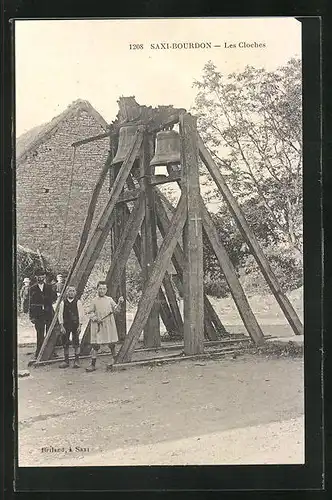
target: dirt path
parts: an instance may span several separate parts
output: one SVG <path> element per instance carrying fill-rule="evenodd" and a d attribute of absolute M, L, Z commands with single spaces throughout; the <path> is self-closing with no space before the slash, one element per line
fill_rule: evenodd
<path fill-rule="evenodd" d="M 247 355 L 234 359 L 223 359 L 196 363 L 187 361 L 177 364 L 151 368 L 147 367 L 112 373 L 106 372 L 100 362 L 98 372 L 88 374 L 83 370 L 60 370 L 55 364 L 31 370 L 31 377 L 19 379 L 19 437 L 21 466 L 43 465 L 68 465 L 68 456 L 70 465 L 107 465 L 113 463 L 143 464 L 206 463 L 244 463 L 278 463 L 282 457 L 289 463 L 301 463 L 303 456 L 302 416 L 303 412 L 303 361 L 299 359 L 270 359 Z M 26 365 L 27 349 L 19 349 L 21 366 Z"/>

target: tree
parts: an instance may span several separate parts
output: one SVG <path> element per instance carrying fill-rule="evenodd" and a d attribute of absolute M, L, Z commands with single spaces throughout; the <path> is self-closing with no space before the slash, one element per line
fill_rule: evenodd
<path fill-rule="evenodd" d="M 302 123 L 301 62 L 297 59 L 291 59 L 286 65 L 272 72 L 247 66 L 243 72 L 223 76 L 211 61 L 205 65 L 201 81 L 195 81 L 194 85 L 198 90 L 193 111 L 198 117 L 198 129 L 204 141 L 225 177 L 233 193 L 242 207 L 248 219 L 256 219 L 257 236 L 265 241 L 267 237 L 295 253 L 299 260 L 302 256 Z M 218 197 L 219 193 L 210 190 L 208 197 Z M 257 214 L 264 215 L 264 219 L 257 220 Z"/>

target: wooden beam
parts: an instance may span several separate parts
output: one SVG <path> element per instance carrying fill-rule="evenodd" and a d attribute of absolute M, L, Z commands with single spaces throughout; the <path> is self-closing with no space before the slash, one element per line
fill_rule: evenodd
<path fill-rule="evenodd" d="M 120 204 L 135 200 L 139 197 L 141 190 L 138 188 L 131 190 L 126 190 L 122 192 L 118 199 L 117 204 Z"/>
<path fill-rule="evenodd" d="M 238 278 L 234 267 L 225 248 L 220 240 L 218 232 L 214 224 L 211 216 L 207 210 L 202 199 L 201 200 L 201 213 L 205 232 L 215 253 L 230 289 L 231 293 L 240 315 L 248 332 L 252 339 L 257 344 L 264 342 L 264 336 L 260 327 L 254 315 Z"/>
<path fill-rule="evenodd" d="M 201 137 L 197 134 L 200 154 L 201 158 L 224 198 L 230 211 L 234 217 L 240 231 L 242 235 L 249 247 L 258 265 L 270 288 L 291 327 L 296 335 L 303 335 L 303 326 L 295 310 L 287 297 L 282 291 L 275 275 L 269 264 L 268 260 L 262 250 L 258 241 L 246 220 L 242 211 L 228 187 L 223 177 L 210 154 L 206 148 Z"/>
<path fill-rule="evenodd" d="M 140 166 L 140 185 L 143 198 L 144 196 L 145 212 L 141 234 L 142 245 L 141 258 L 144 282 L 144 287 L 147 285 L 150 274 L 150 270 L 157 253 L 157 245 L 156 226 L 154 204 L 155 204 L 153 188 L 149 184 L 148 180 L 151 174 L 150 162 L 152 157 L 153 147 L 152 137 L 145 133 L 143 141 L 143 147 L 141 151 Z M 161 343 L 160 335 L 159 306 L 158 300 L 155 300 L 144 329 L 144 345 L 147 347 L 159 347 Z"/>
<path fill-rule="evenodd" d="M 177 332 L 177 327 L 175 321 L 170 308 L 167 302 L 166 298 L 162 289 L 160 288 L 158 295 L 158 299 L 160 306 L 160 315 L 163 322 L 168 332 Z M 137 259 L 140 266 L 142 266 L 141 259 L 141 238 L 138 233 L 136 240 L 134 244 L 134 251 Z"/>
<path fill-rule="evenodd" d="M 184 229 L 184 236 L 183 234 L 185 265 L 183 274 L 184 288 L 184 352 L 188 355 L 199 354 L 203 352 L 204 348 L 204 302 L 203 279 L 203 251 L 202 226 L 200 212 L 199 160 L 197 144 L 197 139 L 196 118 L 192 117 L 188 112 L 180 117 L 180 132 L 182 179 L 181 184 L 183 196 L 185 197 L 187 206 L 187 219 Z"/>
<path fill-rule="evenodd" d="M 144 218 L 145 208 L 145 203 L 144 196 L 142 193 L 140 197 L 135 203 L 134 207 L 129 216 L 117 245 L 106 279 L 109 287 L 109 292 L 112 296 L 116 294 L 121 281 L 121 278 L 131 251 L 135 242 Z"/>
<path fill-rule="evenodd" d="M 165 289 L 166 296 L 168 300 L 172 315 L 175 321 L 177 330 L 180 335 L 183 335 L 183 320 L 179 308 L 175 292 L 172 283 L 169 273 L 166 270 L 165 276 L 163 281 L 163 285 Z"/>
<path fill-rule="evenodd" d="M 158 293 L 166 271 L 170 263 L 173 252 L 184 226 L 187 214 L 185 197 L 181 196 L 180 200 L 172 219 L 169 230 L 158 252 L 145 288 L 138 305 L 138 309 L 130 329 L 122 347 L 117 357 L 116 362 L 121 362 L 130 360 L 133 351 L 136 343 L 147 321 L 155 299 Z"/>
<path fill-rule="evenodd" d="M 72 275 L 72 282 L 77 288 L 79 296 L 83 291 L 89 276 L 104 244 L 108 235 L 111 225 L 111 216 L 133 164 L 142 144 L 143 134 L 143 128 L 139 126 L 131 149 L 122 165 L 111 189 L 109 199 L 99 219 L 95 229 L 87 243 L 75 268 Z"/>
<path fill-rule="evenodd" d="M 145 210 L 143 194 L 138 200 L 137 200 L 131 214 L 126 206 L 126 224 L 119 240 L 117 246 L 113 255 L 111 264 L 105 279 L 108 285 L 108 294 L 112 297 L 117 300 L 119 294 L 118 292 L 121 285 L 126 264 L 137 237 L 139 231 L 144 217 L 144 208 Z M 90 321 L 86 327 L 81 342 L 81 352 L 87 352 L 88 348 L 84 347 L 88 344 L 90 331 Z M 125 330 L 125 335 L 119 336 L 120 341 L 124 339 L 127 332 Z M 118 330 L 120 325 L 117 324 Z"/>

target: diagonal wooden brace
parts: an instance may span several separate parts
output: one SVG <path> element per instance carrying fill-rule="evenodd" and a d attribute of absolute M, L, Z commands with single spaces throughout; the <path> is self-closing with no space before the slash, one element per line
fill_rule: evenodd
<path fill-rule="evenodd" d="M 258 241 L 246 220 L 242 211 L 228 187 L 223 177 L 209 152 L 206 148 L 201 137 L 197 134 L 200 156 L 202 160 L 223 196 L 227 204 L 230 211 L 234 217 L 240 231 L 243 237 L 251 250 L 254 257 L 264 277 L 291 327 L 296 335 L 303 335 L 303 326 L 295 310 L 287 297 L 282 291 L 275 275 L 271 268 L 267 259 L 262 250 Z"/>

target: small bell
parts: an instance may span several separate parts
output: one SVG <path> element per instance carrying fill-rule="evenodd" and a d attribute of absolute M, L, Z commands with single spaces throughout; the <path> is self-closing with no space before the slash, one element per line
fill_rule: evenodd
<path fill-rule="evenodd" d="M 163 166 L 176 165 L 180 164 L 180 135 L 176 131 L 172 130 L 158 132 L 156 138 L 156 145 L 155 154 L 150 163 L 151 166 Z"/>
<path fill-rule="evenodd" d="M 119 133 L 118 149 L 116 154 L 112 161 L 112 165 L 123 162 L 124 161 L 134 142 L 137 129 L 137 125 L 128 125 L 120 128 Z M 138 153 L 136 158 L 139 158 L 139 151 Z"/>

